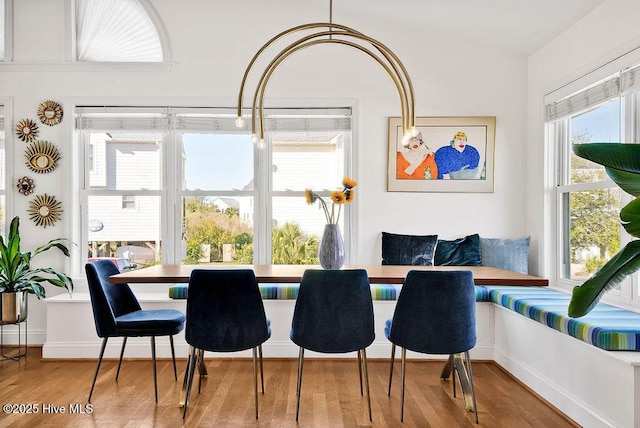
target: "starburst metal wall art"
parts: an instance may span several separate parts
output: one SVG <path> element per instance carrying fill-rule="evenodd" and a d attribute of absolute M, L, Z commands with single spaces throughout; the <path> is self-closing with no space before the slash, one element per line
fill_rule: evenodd
<path fill-rule="evenodd" d="M 36 140 L 39 132 L 37 124 L 33 121 L 29 119 L 21 119 L 15 129 L 17 137 L 21 140 L 28 143 Z"/>
<path fill-rule="evenodd" d="M 63 112 L 61 106 L 57 103 L 51 100 L 47 100 L 39 104 L 37 111 L 37 115 L 41 122 L 49 126 L 53 126 L 57 124 L 62 120 Z"/>
<path fill-rule="evenodd" d="M 61 202 L 57 201 L 54 196 L 45 194 L 43 195 L 37 195 L 29 204 L 28 212 L 31 220 L 35 222 L 36 226 L 41 226 L 45 228 L 49 226 L 53 226 L 55 222 L 61 219 L 60 213 L 64 210 L 61 209 Z"/>
<path fill-rule="evenodd" d="M 52 143 L 47 141 L 39 140 L 29 145 L 25 151 L 26 165 L 33 171 L 37 173 L 48 173 L 55 169 L 61 156 L 56 146 Z"/>

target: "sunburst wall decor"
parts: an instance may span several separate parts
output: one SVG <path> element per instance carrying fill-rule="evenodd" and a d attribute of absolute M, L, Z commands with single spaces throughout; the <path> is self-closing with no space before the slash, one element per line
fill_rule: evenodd
<path fill-rule="evenodd" d="M 61 219 L 60 214 L 62 211 L 61 206 L 61 202 L 57 201 L 54 196 L 45 194 L 43 195 L 37 195 L 29 204 L 28 212 L 31 220 L 35 222 L 36 226 L 41 226 L 45 228 L 52 225 L 57 221 Z"/>
<path fill-rule="evenodd" d="M 53 126 L 57 124 L 62 120 L 63 112 L 61 106 L 57 103 L 51 100 L 47 100 L 38 105 L 37 114 L 41 122 L 49 126 Z"/>
<path fill-rule="evenodd" d="M 32 193 L 33 193 L 35 187 L 33 179 L 30 178 L 26 176 L 23 177 L 19 179 L 17 184 L 18 192 L 26 196 Z"/>
<path fill-rule="evenodd" d="M 29 145 L 25 151 L 26 165 L 33 171 L 39 173 L 48 173 L 55 169 L 61 156 L 56 146 L 52 143 L 47 141 L 39 140 Z"/>
<path fill-rule="evenodd" d="M 17 135 L 19 139 L 26 142 L 30 142 L 35 141 L 39 132 L 37 124 L 33 121 L 29 119 L 21 119 L 15 129 Z"/>

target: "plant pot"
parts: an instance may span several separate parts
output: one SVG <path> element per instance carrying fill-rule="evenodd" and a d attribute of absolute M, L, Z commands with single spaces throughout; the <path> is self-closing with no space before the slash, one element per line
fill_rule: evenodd
<path fill-rule="evenodd" d="M 13 324 L 19 323 L 27 319 L 27 292 L 6 292 L 4 293 L 0 293 L 0 325 Z"/>

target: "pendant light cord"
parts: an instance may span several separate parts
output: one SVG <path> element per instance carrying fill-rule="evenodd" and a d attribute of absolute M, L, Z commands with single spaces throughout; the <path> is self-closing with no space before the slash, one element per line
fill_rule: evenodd
<path fill-rule="evenodd" d="M 333 7 L 332 5 L 333 1 L 331 0 L 329 0 L 329 23 L 332 24 L 333 24 L 332 18 L 333 12 Z M 330 26 L 329 29 L 330 32 L 332 32 L 334 27 Z M 329 38 L 330 39 L 332 39 L 332 35 L 330 33 Z"/>

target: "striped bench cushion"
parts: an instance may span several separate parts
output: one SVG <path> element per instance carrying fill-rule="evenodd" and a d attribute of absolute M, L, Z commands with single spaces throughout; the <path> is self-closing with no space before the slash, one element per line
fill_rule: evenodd
<path fill-rule="evenodd" d="M 176 284 L 170 287 L 169 288 L 169 297 L 173 299 L 186 299 L 187 297 L 188 288 L 188 284 Z"/>
<path fill-rule="evenodd" d="M 640 314 L 603 303 L 598 303 L 590 313 L 580 318 L 568 318 L 567 311 L 570 299 L 570 295 L 542 287 L 485 286 L 490 293 L 491 301 L 568 335 L 606 350 L 627 350 L 636 351 L 640 350 Z"/>
<path fill-rule="evenodd" d="M 268 300 L 296 300 L 299 288 L 299 283 L 264 283 L 258 285 L 263 299 Z M 371 284 L 372 300 L 397 300 L 397 287 L 392 284 Z M 188 284 L 175 284 L 169 288 L 169 297 L 175 299 L 187 299 Z"/>
<path fill-rule="evenodd" d="M 260 291 L 263 299 L 268 300 L 272 300 L 276 299 L 283 300 L 295 300 L 297 297 L 299 284 L 295 283 L 291 284 L 269 283 L 259 284 Z M 391 301 L 396 300 L 400 288 L 392 284 L 371 284 L 372 299 L 380 301 Z M 175 284 L 169 288 L 169 297 L 175 299 L 187 299 L 188 284 Z M 477 302 L 491 302 L 489 290 L 482 286 L 475 286 L 475 296 Z"/>
<path fill-rule="evenodd" d="M 476 302 L 490 302 L 491 300 L 489 290 L 488 290 L 483 286 L 477 286 L 476 284 L 475 289 L 475 296 Z"/>

